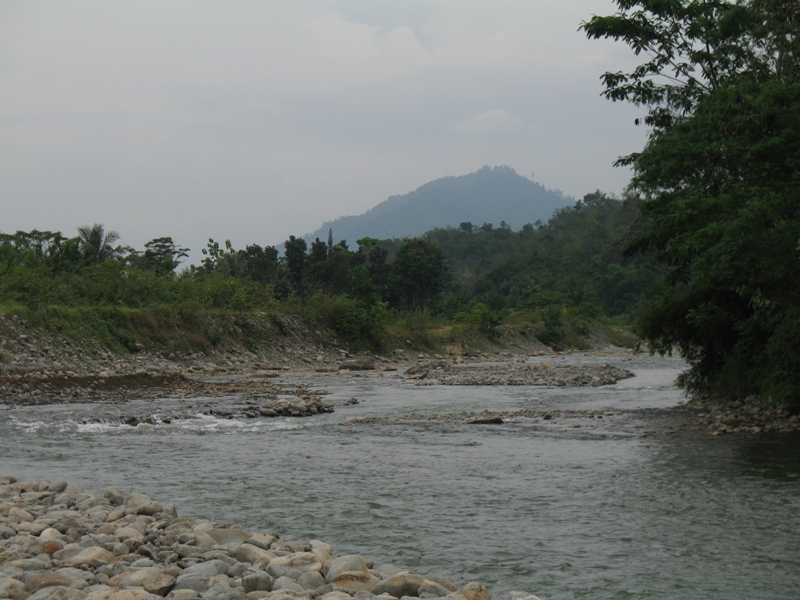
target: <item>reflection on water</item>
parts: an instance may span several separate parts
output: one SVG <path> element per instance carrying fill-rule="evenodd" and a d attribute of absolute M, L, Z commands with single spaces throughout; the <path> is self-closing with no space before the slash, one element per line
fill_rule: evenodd
<path fill-rule="evenodd" d="M 585 389 L 543 388 L 415 387 L 399 380 L 321 379 L 316 383 L 329 387 L 337 412 L 308 419 L 227 421 L 195 416 L 165 424 L 124 427 L 80 424 L 89 415 L 153 411 L 155 404 L 21 408 L 0 411 L 0 463 L 3 471 L 25 479 L 70 479 L 97 493 L 109 485 L 145 492 L 160 500 L 176 502 L 181 513 L 234 521 L 255 529 L 273 530 L 295 539 L 319 538 L 331 542 L 338 554 L 354 552 L 426 574 L 447 576 L 462 584 L 475 579 L 490 585 L 496 599 L 513 589 L 534 592 L 544 598 L 617 598 L 734 597 L 794 598 L 800 582 L 800 454 L 797 436 L 751 437 L 729 436 L 711 437 L 703 432 L 660 433 L 677 418 L 667 409 L 683 400 L 671 384 L 680 367 L 679 362 L 638 357 L 614 364 L 634 370 L 639 376 L 609 387 Z M 389 421 L 367 424 L 345 424 L 346 416 L 379 416 L 489 410 L 513 411 L 531 407 L 554 411 L 563 408 L 609 412 L 604 418 L 519 420 L 500 426 L 476 426 L 454 421 Z M 186 402 L 165 399 L 157 408 L 170 412 L 189 407 Z M 344 406 L 354 396 L 360 404 Z"/>

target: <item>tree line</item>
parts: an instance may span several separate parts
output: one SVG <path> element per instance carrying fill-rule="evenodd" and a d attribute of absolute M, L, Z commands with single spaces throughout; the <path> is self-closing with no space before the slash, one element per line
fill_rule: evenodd
<path fill-rule="evenodd" d="M 321 320 L 352 345 L 378 345 L 387 325 L 413 314 L 462 322 L 492 336 L 497 325 L 510 318 L 542 321 L 550 314 L 550 342 L 560 340 L 565 317 L 585 321 L 609 316 L 629 318 L 643 288 L 654 279 L 654 265 L 646 260 L 622 258 L 620 248 L 638 210 L 634 199 L 618 200 L 596 191 L 571 207 L 560 210 L 546 223 L 528 224 L 515 233 L 503 222 L 498 228 L 489 223 L 435 229 L 420 237 L 388 240 L 363 237 L 352 250 L 345 240 L 334 244 L 331 230 L 326 241 L 318 238 L 309 244 L 301 237 L 288 236 L 282 256 L 274 246 L 246 245 L 242 250 L 210 238 L 198 264 L 178 269 L 190 250 L 177 245 L 170 236 L 149 240 L 141 251 L 119 243 L 120 235 L 98 224 L 79 228 L 78 235 L 69 239 L 59 232 L 36 231 L 0 234 L 0 301 L 8 307 L 73 306 L 110 306 L 132 309 L 169 305 L 195 310 L 295 310 L 310 320 Z"/>

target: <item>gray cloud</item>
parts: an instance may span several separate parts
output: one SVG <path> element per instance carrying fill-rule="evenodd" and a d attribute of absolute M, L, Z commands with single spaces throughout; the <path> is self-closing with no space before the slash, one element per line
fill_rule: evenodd
<path fill-rule="evenodd" d="M 599 76 L 605 70 L 629 67 L 632 59 L 625 49 L 609 43 L 588 41 L 576 30 L 582 19 L 614 11 L 610 0 L 476 2 L 468 0 L 247 2 L 156 2 L 78 1 L 67 3 L 8 0 L 0 7 L 0 218 L 2 231 L 54 228 L 73 235 L 78 226 L 99 222 L 120 232 L 125 243 L 141 248 L 148 239 L 169 234 L 197 255 L 209 236 L 235 245 L 280 243 L 290 234 L 303 234 L 340 215 L 361 213 L 391 195 L 405 193 L 434 178 L 467 173 L 486 165 L 507 164 L 547 185 L 578 196 L 598 188 L 620 193 L 630 174 L 611 167 L 616 156 L 640 149 L 646 132 L 632 126 L 637 109 L 601 100 Z"/>

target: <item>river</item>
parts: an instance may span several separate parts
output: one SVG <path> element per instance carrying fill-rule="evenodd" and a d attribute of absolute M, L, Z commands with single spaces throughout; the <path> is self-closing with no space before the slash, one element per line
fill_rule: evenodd
<path fill-rule="evenodd" d="M 514 589 L 534 593 L 545 599 L 602 598 L 797 598 L 800 583 L 800 439 L 796 434 L 710 436 L 707 432 L 675 427 L 687 416 L 674 408 L 684 400 L 672 383 L 683 365 L 676 359 L 643 356 L 602 358 L 576 355 L 556 359 L 557 364 L 606 362 L 632 370 L 636 376 L 602 388 L 413 386 L 407 381 L 389 378 L 308 376 L 303 380 L 326 391 L 337 412 L 304 419 L 258 419 L 231 421 L 202 417 L 137 427 L 81 423 L 89 416 L 172 411 L 186 400 L 168 399 L 127 404 L 12 407 L 0 403 L 0 473 L 28 480 L 70 480 L 97 494 L 113 484 L 124 491 L 142 491 L 161 502 L 175 502 L 181 514 L 223 520 L 297 540 L 320 539 L 331 543 L 336 554 L 356 553 L 427 575 L 448 577 L 460 585 L 475 580 L 486 584 L 498 600 Z M 512 419 L 502 425 L 477 425 L 458 420 L 410 419 L 403 416 L 485 410 L 514 411 L 527 408 L 554 412 L 554 419 Z M 375 422 L 346 423 L 351 416 L 388 417 Z M 560 409 L 588 411 L 582 417 L 558 418 Z"/>

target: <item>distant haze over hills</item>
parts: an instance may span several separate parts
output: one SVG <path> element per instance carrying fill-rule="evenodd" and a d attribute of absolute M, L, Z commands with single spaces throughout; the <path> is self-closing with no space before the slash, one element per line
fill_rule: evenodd
<path fill-rule="evenodd" d="M 461 176 L 448 176 L 425 184 L 414 191 L 400 196 L 393 196 L 361 215 L 344 217 L 325 223 L 317 230 L 303 237 L 312 242 L 316 237 L 326 242 L 330 228 L 334 242 L 345 240 L 353 249 L 357 240 L 366 236 L 379 239 L 397 238 L 418 236 L 433 228 L 451 226 L 458 227 L 460 223 L 468 221 L 477 227 L 488 222 L 498 227 L 502 221 L 517 231 L 525 224 L 548 220 L 556 209 L 573 204 L 575 200 L 557 191 L 549 190 L 540 184 L 518 174 L 513 168 L 506 166 L 484 167 L 475 172 Z"/>

